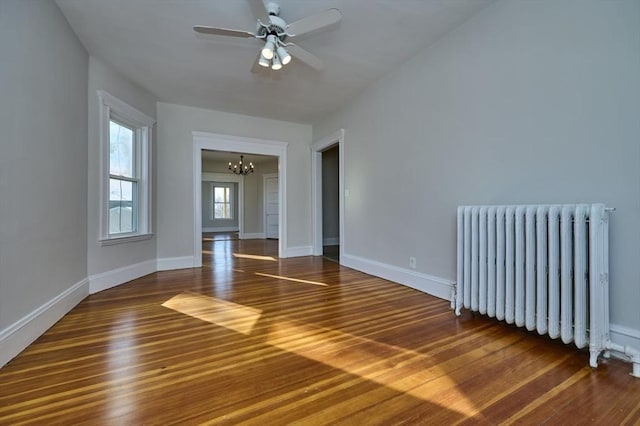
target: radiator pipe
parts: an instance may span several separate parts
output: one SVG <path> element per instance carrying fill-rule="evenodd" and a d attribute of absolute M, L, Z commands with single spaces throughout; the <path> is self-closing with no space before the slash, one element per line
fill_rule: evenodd
<path fill-rule="evenodd" d="M 606 348 L 613 351 L 622 353 L 631 359 L 633 366 L 631 375 L 637 378 L 640 378 L 640 351 L 628 346 L 625 346 L 608 341 L 606 344 Z"/>

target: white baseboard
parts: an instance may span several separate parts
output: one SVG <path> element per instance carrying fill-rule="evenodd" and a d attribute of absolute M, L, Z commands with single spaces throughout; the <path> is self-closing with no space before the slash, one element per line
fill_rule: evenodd
<path fill-rule="evenodd" d="M 312 246 L 300 246 L 296 247 L 291 247 L 287 248 L 285 254 L 280 256 L 286 258 L 295 257 L 310 256 L 314 253 L 313 252 Z"/>
<path fill-rule="evenodd" d="M 382 263 L 343 253 L 341 260 L 341 265 L 392 281 L 396 282 L 442 299 L 450 300 L 453 286 L 453 282 L 445 279 Z"/>
<path fill-rule="evenodd" d="M 323 246 L 335 246 L 340 244 L 340 242 L 339 237 L 329 237 L 327 238 L 323 238 Z"/>
<path fill-rule="evenodd" d="M 181 269 L 198 267 L 202 264 L 196 265 L 193 256 L 185 256 L 181 257 L 167 258 L 157 259 L 157 271 L 161 271 Z"/>
<path fill-rule="evenodd" d="M 243 239 L 265 239 L 265 233 L 244 233 L 238 238 Z"/>
<path fill-rule="evenodd" d="M 236 225 L 236 227 L 204 227 L 202 228 L 202 232 L 235 232 L 239 231 L 239 229 Z"/>
<path fill-rule="evenodd" d="M 640 348 L 640 330 L 633 329 L 628 327 L 622 326 L 615 324 L 610 324 L 610 337 L 612 342 L 625 346 L 629 346 L 635 348 Z"/>
<path fill-rule="evenodd" d="M 89 281 L 85 278 L 58 295 L 8 327 L 0 331 L 0 368 L 7 363 L 26 348 L 86 297 L 89 295 Z"/>
<path fill-rule="evenodd" d="M 140 277 L 156 272 L 156 260 L 153 259 L 142 262 L 89 276 L 89 290 L 91 294 L 99 292 L 127 282 Z"/>

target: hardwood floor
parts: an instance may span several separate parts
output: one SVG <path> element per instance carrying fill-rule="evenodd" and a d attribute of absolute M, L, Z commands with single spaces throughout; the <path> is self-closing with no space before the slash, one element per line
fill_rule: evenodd
<path fill-rule="evenodd" d="M 480 316 L 454 317 L 448 303 L 409 288 L 351 270 L 318 256 L 278 260 L 277 241 L 204 237 L 204 268 L 156 273 L 88 297 L 32 345 L 0 371 L 0 424 L 7 424 L 285 424 L 489 424 L 512 423 L 535 424 L 640 424 L 640 380 L 629 376 L 630 365 L 614 360 L 604 361 L 596 371 L 589 368 L 587 353 Z"/>

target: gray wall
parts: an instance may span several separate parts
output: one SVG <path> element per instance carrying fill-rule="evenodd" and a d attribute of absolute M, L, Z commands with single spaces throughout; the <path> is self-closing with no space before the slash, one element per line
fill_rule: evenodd
<path fill-rule="evenodd" d="M 310 159 L 309 148 L 311 141 L 312 126 L 203 109 L 163 103 L 158 104 L 158 125 L 157 174 L 159 192 L 157 197 L 158 225 L 158 258 L 163 259 L 193 255 L 193 154 L 193 131 L 201 131 L 289 142 L 287 153 L 289 180 L 287 184 L 288 243 L 289 247 L 311 246 L 310 201 Z"/>
<path fill-rule="evenodd" d="M 322 152 L 322 205 L 323 227 L 323 240 L 335 240 L 339 239 L 339 149 L 337 145 L 327 150 Z"/>
<path fill-rule="evenodd" d="M 101 246 L 99 242 L 100 230 L 99 226 L 100 166 L 99 111 L 99 103 L 96 90 L 104 90 L 152 118 L 156 118 L 156 99 L 149 93 L 127 80 L 94 57 L 89 58 L 88 125 L 88 144 L 88 231 L 87 235 L 88 243 L 88 272 L 90 276 L 156 258 L 156 242 L 155 237 L 149 240 L 106 246 Z M 155 181 L 152 177 L 152 199 L 151 210 L 155 212 L 156 188 Z M 152 156 L 155 157 L 155 151 L 156 139 L 154 130 L 154 137 L 151 143 Z M 150 226 L 153 233 L 155 229 L 155 213 Z M 152 159 L 152 174 L 155 175 L 155 161 Z"/>
<path fill-rule="evenodd" d="M 409 256 L 417 256 L 417 271 L 455 281 L 455 212 L 458 204 L 602 202 L 617 209 L 611 220 L 611 321 L 640 338 L 640 89 L 640 2 L 633 0 L 539 0 L 496 2 L 366 90 L 348 106 L 314 126 L 314 140 L 345 127 L 345 188 L 351 192 L 346 202 L 345 245 L 350 254 L 407 269 Z"/>
<path fill-rule="evenodd" d="M 0 5 L 0 50 L 2 57 L 0 72 L 0 221 L 0 332 L 87 277 L 86 235 L 87 207 L 87 76 L 88 56 L 52 0 L 1 0 Z"/>

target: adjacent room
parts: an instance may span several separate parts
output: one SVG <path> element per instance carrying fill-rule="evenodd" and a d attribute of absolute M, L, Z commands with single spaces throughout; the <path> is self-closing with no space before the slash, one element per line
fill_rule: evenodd
<path fill-rule="evenodd" d="M 161 0 L 0 0 L 0 351 L 0 424 L 640 424 L 640 2 L 636 0 Z"/>

